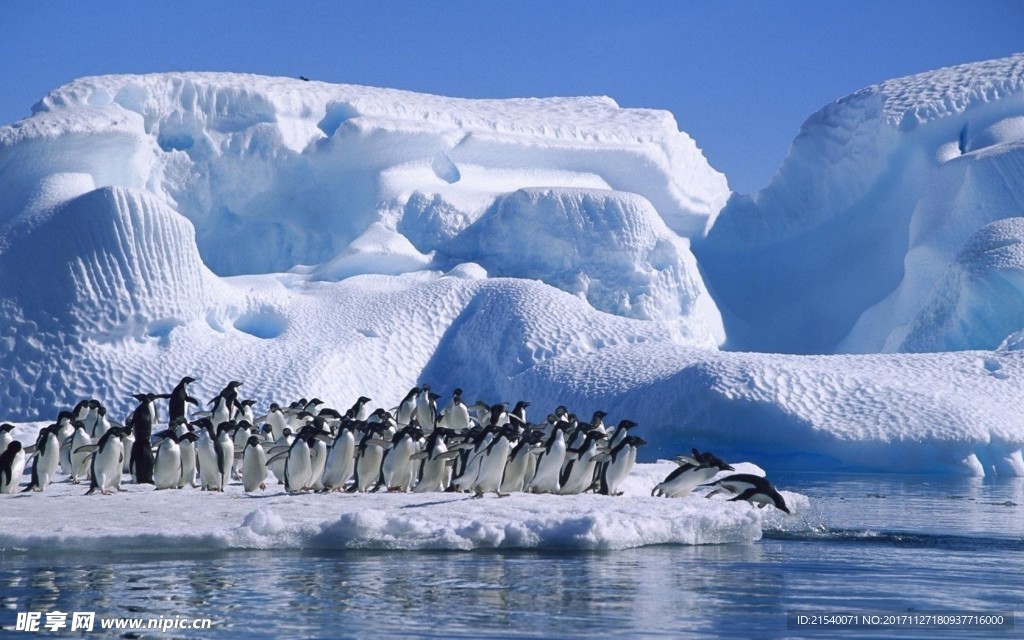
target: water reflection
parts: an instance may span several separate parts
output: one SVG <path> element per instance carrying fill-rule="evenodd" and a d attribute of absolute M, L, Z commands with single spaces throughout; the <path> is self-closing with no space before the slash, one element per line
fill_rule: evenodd
<path fill-rule="evenodd" d="M 446 552 L 309 552 L 285 550 L 204 554 L 186 558 L 163 555 L 73 554 L 46 556 L 0 552 L 0 626 L 11 629 L 18 611 L 96 611 L 99 616 L 212 617 L 216 628 L 202 637 L 290 637 L 294 636 L 571 637 L 787 636 L 787 610 L 1011 610 L 1021 603 L 1017 577 L 1024 569 L 1024 543 L 1020 542 L 1024 511 L 1024 482 L 858 476 L 805 478 L 789 482 L 811 496 L 814 512 L 802 521 L 790 520 L 759 543 L 696 547 L 666 546 L 606 552 L 506 551 Z M 957 637 L 986 637 L 986 633 L 967 631 Z"/>

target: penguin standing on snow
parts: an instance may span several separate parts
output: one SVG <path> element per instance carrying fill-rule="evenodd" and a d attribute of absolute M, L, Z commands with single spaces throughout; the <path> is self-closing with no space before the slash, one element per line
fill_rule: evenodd
<path fill-rule="evenodd" d="M 532 478 L 526 485 L 525 490 L 534 493 L 559 493 L 561 488 L 560 481 L 560 476 L 567 452 L 567 448 L 563 421 L 555 421 L 550 434 L 537 458 L 536 469 Z"/>
<path fill-rule="evenodd" d="M 129 470 L 135 484 L 153 484 L 153 471 L 154 457 L 150 443 L 153 426 L 157 420 L 155 401 L 159 396 L 152 394 L 140 394 L 132 395 L 140 403 L 133 412 L 127 426 L 131 427 L 134 437 L 129 456 Z"/>
<path fill-rule="evenodd" d="M 598 493 L 605 495 L 616 496 L 623 494 L 619 488 L 635 464 L 638 447 L 647 443 L 643 440 L 634 436 L 626 436 L 614 447 L 609 452 L 610 460 L 601 464 L 598 473 Z"/>
<path fill-rule="evenodd" d="M 244 491 L 252 492 L 258 489 L 263 490 L 267 487 L 265 483 L 268 473 L 266 452 L 261 445 L 259 435 L 250 435 L 242 452 L 242 482 Z"/>
<path fill-rule="evenodd" d="M 31 476 L 31 480 L 24 492 L 33 491 L 42 492 L 51 481 L 59 466 L 60 446 L 57 438 L 58 424 L 53 424 L 40 430 L 36 443 L 32 452 L 34 461 Z"/>
<path fill-rule="evenodd" d="M 157 490 L 176 488 L 180 488 L 182 473 L 181 439 L 196 441 L 199 437 L 187 431 L 183 436 L 179 437 L 176 431 L 169 429 L 156 434 L 160 440 L 154 462 L 153 474 L 154 484 Z"/>
<path fill-rule="evenodd" d="M 355 465 L 356 443 L 352 420 L 346 420 L 342 425 L 330 447 L 321 480 L 323 487 L 325 491 L 341 491 L 353 474 Z"/>
<path fill-rule="evenodd" d="M 90 495 L 98 490 L 104 495 L 109 495 L 113 492 L 120 490 L 124 453 L 123 438 L 127 436 L 129 429 L 120 427 L 112 427 L 101 437 L 97 443 L 82 447 L 91 455 L 90 470 L 90 488 L 85 495 Z"/>
<path fill-rule="evenodd" d="M 346 414 L 352 420 L 361 422 L 367 420 L 370 414 L 369 409 L 370 398 L 361 395 Z"/>
<path fill-rule="evenodd" d="M 213 405 L 212 416 L 212 421 L 215 427 L 234 418 L 236 411 L 242 408 L 238 400 L 238 387 L 244 383 L 237 381 L 231 381 L 218 395 L 207 404 Z"/>
<path fill-rule="evenodd" d="M 11 494 L 15 492 L 19 485 L 21 477 L 24 471 L 25 461 L 25 454 L 21 442 L 14 440 L 8 444 L 7 448 L 0 455 L 0 494 Z"/>

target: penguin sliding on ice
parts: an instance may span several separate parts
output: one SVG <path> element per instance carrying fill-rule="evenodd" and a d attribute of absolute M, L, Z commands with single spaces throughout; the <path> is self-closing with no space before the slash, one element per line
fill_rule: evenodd
<path fill-rule="evenodd" d="M 696 487 L 711 480 L 721 471 L 734 471 L 734 468 L 709 452 L 700 453 L 697 449 L 692 449 L 692 456 L 679 456 L 676 460 L 679 467 L 671 472 L 664 480 L 652 489 L 651 495 L 670 498 L 685 497 Z"/>

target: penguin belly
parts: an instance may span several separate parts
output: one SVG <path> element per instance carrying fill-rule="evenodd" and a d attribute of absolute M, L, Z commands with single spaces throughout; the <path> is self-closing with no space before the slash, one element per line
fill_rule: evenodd
<path fill-rule="evenodd" d="M 246 492 L 252 492 L 265 487 L 265 481 L 268 475 L 268 471 L 266 462 L 267 458 L 266 453 L 261 445 L 252 446 L 247 446 L 243 453 L 242 468 L 242 479 L 243 487 Z"/>
<path fill-rule="evenodd" d="M 166 438 L 159 446 L 153 468 L 153 481 L 157 490 L 178 488 L 181 477 L 181 455 L 180 446 L 170 438 Z"/>

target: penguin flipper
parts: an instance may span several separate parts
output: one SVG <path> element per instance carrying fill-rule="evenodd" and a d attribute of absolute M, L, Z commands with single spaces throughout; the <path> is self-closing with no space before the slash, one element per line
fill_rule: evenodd
<path fill-rule="evenodd" d="M 86 452 L 95 453 L 98 449 L 100 445 L 93 444 L 89 444 L 81 446 L 74 450 L 74 453 L 79 453 Z"/>

